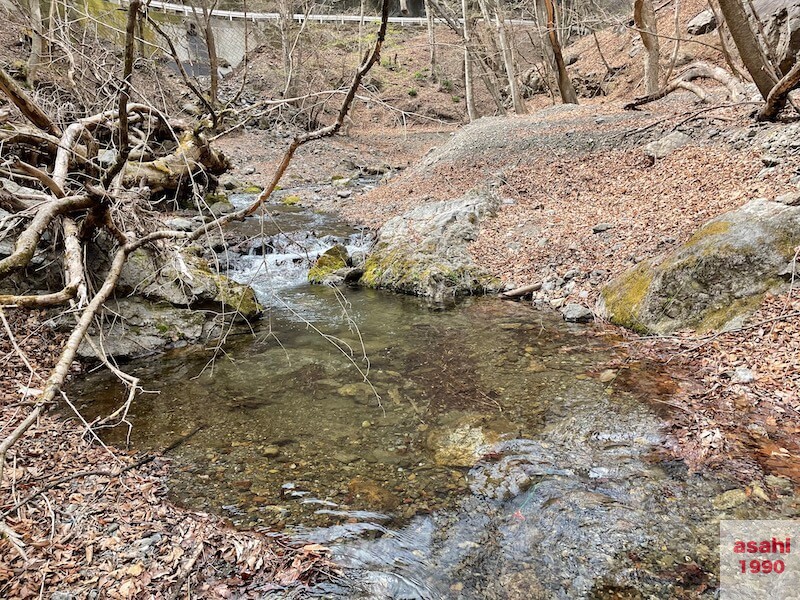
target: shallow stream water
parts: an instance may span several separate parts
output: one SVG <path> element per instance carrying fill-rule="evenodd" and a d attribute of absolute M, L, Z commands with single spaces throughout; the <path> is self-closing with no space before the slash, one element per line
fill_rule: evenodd
<path fill-rule="evenodd" d="M 793 497 L 767 505 L 754 500 L 717 511 L 711 502 L 735 483 L 689 472 L 681 463 L 664 460 L 662 422 L 654 408 L 675 390 L 670 374 L 647 364 L 632 362 L 615 340 L 590 327 L 567 325 L 558 316 L 490 298 L 468 299 L 453 307 L 432 306 L 418 299 L 371 290 L 307 286 L 303 281 L 309 261 L 337 240 L 360 252 L 369 239 L 324 216 L 301 210 L 275 209 L 268 232 L 262 220 L 245 223 L 261 241 L 234 262 L 233 275 L 256 286 L 270 313 L 249 335 L 232 337 L 222 351 L 181 350 L 126 365 L 151 392 L 138 397 L 131 413 L 133 447 L 143 451 L 162 448 L 189 432 L 202 428 L 175 451 L 170 485 L 173 498 L 186 506 L 223 514 L 239 527 L 276 529 L 330 546 L 343 571 L 341 580 L 320 585 L 311 594 L 339 598 L 663 598 L 715 596 L 719 518 L 796 517 Z M 89 417 L 110 413 L 123 399 L 123 390 L 110 374 L 101 371 L 72 391 Z M 124 445 L 128 431 L 123 426 L 108 433 L 107 440 Z"/>

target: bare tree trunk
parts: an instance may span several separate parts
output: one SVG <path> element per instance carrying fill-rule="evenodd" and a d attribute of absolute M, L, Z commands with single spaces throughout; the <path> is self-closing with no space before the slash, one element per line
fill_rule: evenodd
<path fill-rule="evenodd" d="M 31 50 L 27 65 L 27 81 L 29 85 L 33 84 L 45 50 L 43 34 L 43 28 L 44 28 L 40 4 L 40 0 L 29 0 L 30 16 L 32 28 L 31 37 Z"/>
<path fill-rule="evenodd" d="M 295 96 L 294 73 L 294 69 L 292 53 L 292 38 L 291 33 L 293 26 L 293 21 L 292 8 L 289 0 L 280 0 L 278 5 L 280 14 L 279 23 L 282 50 L 284 74 L 284 97 L 291 98 Z"/>
<path fill-rule="evenodd" d="M 468 0 L 461 0 L 461 5 L 463 22 L 464 62 L 465 97 L 469 119 L 471 122 L 475 120 L 479 117 L 474 104 L 473 64 L 470 49 L 471 41 L 471 37 L 469 25 L 468 4 Z"/>
<path fill-rule="evenodd" d="M 497 31 L 505 69 L 509 84 L 509 88 L 514 108 L 516 114 L 525 114 L 527 110 L 520 93 L 515 70 L 513 53 L 508 40 L 502 9 L 497 2 L 493 2 L 493 9 Z"/>
<path fill-rule="evenodd" d="M 778 80 L 777 76 L 773 67 L 769 62 L 763 52 L 750 21 L 750 16 L 740 0 L 719 0 L 719 5 L 734 42 L 738 50 L 743 63 L 765 101 Z"/>
<path fill-rule="evenodd" d="M 216 0 L 214 0 L 209 10 L 206 0 L 203 0 L 202 5 L 204 20 L 205 41 L 209 60 L 210 79 L 209 100 L 212 106 L 218 106 L 219 68 L 219 64 L 216 46 L 215 36 L 213 32 L 211 17 L 216 7 Z"/>
<path fill-rule="evenodd" d="M 36 105 L 8 74 L 8 73 L 0 67 L 0 91 L 4 92 L 11 100 L 30 121 L 40 129 L 55 136 L 61 136 L 61 131 L 41 109 L 38 105 Z"/>
<path fill-rule="evenodd" d="M 577 95 L 566 68 L 558 35 L 555 25 L 555 8 L 552 0 L 543 0 L 543 5 L 546 12 L 546 18 L 549 42 L 552 50 L 559 90 L 563 103 L 570 104 L 578 104 Z"/>
<path fill-rule="evenodd" d="M 659 89 L 660 54 L 655 13 L 652 0 L 634 0 L 634 23 L 639 32 L 647 54 L 645 58 L 644 75 L 646 90 L 647 94 L 656 94 Z"/>
<path fill-rule="evenodd" d="M 433 13 L 429 0 L 424 0 L 424 6 L 426 15 L 429 49 L 429 56 L 430 68 L 433 82 L 438 79 L 438 74 L 437 55 L 435 33 L 435 25 Z"/>

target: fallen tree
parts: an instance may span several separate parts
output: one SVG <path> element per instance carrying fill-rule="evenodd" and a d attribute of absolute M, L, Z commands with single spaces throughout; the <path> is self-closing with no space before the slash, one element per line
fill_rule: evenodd
<path fill-rule="evenodd" d="M 62 390 L 80 346 L 100 310 L 114 294 L 127 259 L 139 249 L 163 249 L 193 242 L 259 210 L 277 187 L 296 150 L 306 143 L 336 134 L 340 130 L 355 99 L 361 81 L 379 59 L 388 24 L 389 0 L 382 1 L 380 27 L 373 47 L 354 74 L 333 123 L 298 136 L 291 142 L 268 187 L 248 206 L 216 218 L 188 232 L 163 227 L 161 219 L 136 219 L 132 188 L 147 188 L 151 194 L 173 192 L 185 183 L 196 196 L 213 186 L 214 176 L 228 167 L 225 157 L 210 147 L 202 124 L 193 127 L 173 119 L 146 105 L 129 102 L 135 30 L 142 6 L 140 0 L 132 0 L 128 11 L 124 65 L 118 88 L 117 107 L 67 124 L 58 124 L 19 87 L 4 71 L 0 76 L 0 89 L 33 125 L 17 124 L 0 134 L 4 156 L 8 156 L 8 177 L 32 186 L 23 194 L 0 189 L 0 203 L 15 224 L 4 232 L 14 238 L 14 250 L 0 262 L 0 284 L 30 267 L 35 256 L 44 250 L 45 241 L 63 257 L 60 268 L 63 289 L 45 293 L 7 294 L 0 296 L 0 312 L 4 307 L 38 308 L 68 305 L 77 320 L 59 351 L 57 362 L 25 414 L 20 414 L 11 432 L 0 443 L 0 483 L 7 452 L 63 394 Z M 111 241 L 107 267 L 99 284 L 93 287 L 86 257 L 99 247 L 91 242 L 99 235 Z M 100 151 L 114 154 L 113 160 L 99 161 Z M 4 522 L 0 522 L 0 534 L 14 536 Z"/>

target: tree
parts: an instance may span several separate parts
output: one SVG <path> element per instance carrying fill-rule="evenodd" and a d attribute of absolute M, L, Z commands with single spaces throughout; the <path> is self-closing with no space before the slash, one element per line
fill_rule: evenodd
<path fill-rule="evenodd" d="M 744 65 L 757 87 L 765 101 L 778 80 L 775 70 L 765 54 L 753 28 L 750 15 L 740 0 L 719 0 L 719 5 L 731 35 Z"/>
<path fill-rule="evenodd" d="M 564 103 L 574 104 L 578 103 L 577 95 L 571 80 L 566 69 L 566 65 L 564 60 L 558 35 L 555 25 L 555 8 L 552 0 L 542 0 L 540 6 L 544 7 L 546 19 L 549 43 L 552 51 L 557 75 L 559 92 Z"/>
<path fill-rule="evenodd" d="M 634 0 L 634 23 L 640 34 L 646 52 L 644 74 L 647 95 L 657 93 L 659 89 L 660 61 L 660 52 L 654 7 L 651 0 Z"/>

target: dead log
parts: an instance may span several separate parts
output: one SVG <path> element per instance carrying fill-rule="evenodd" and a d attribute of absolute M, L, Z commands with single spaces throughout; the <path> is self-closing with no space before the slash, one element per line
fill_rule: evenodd
<path fill-rule="evenodd" d="M 543 283 L 539 282 L 510 290 L 500 294 L 500 299 L 519 299 L 532 294 L 541 289 Z"/>
<path fill-rule="evenodd" d="M 196 132 L 185 132 L 180 138 L 177 150 L 170 155 L 148 162 L 128 162 L 123 170 L 123 187 L 147 187 L 153 192 L 175 191 L 190 178 L 204 172 L 216 175 L 223 173 L 229 168 L 228 159 L 220 152 L 211 148 L 204 134 Z"/>
<path fill-rule="evenodd" d="M 28 96 L 11 77 L 4 69 L 0 68 L 0 91 L 4 92 L 9 98 L 30 121 L 40 129 L 52 135 L 57 136 L 61 136 L 61 130 L 39 106 L 31 100 Z"/>

